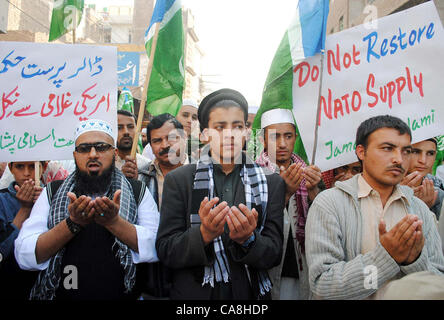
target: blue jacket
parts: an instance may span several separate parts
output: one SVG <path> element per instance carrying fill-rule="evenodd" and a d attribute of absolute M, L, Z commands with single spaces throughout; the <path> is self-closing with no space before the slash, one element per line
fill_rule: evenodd
<path fill-rule="evenodd" d="M 16 191 L 14 187 L 15 182 L 12 182 L 7 189 L 0 190 L 0 252 L 5 260 L 14 250 L 14 242 L 18 235 L 19 230 L 12 222 L 19 210 L 21 206 L 19 202 L 16 197 Z"/>

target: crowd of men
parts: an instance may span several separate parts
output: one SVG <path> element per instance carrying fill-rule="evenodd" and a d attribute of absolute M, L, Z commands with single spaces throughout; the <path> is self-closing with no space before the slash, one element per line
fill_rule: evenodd
<path fill-rule="evenodd" d="M 96 119 L 80 122 L 75 131 L 75 149 L 72 160 L 40 162 L 40 181 L 34 181 L 34 162 L 13 162 L 0 165 L 0 287 L 9 299 L 62 300 L 156 299 L 247 300 L 346 299 L 444 299 L 443 223 L 439 219 L 443 212 L 444 180 L 432 174 L 438 147 L 434 138 L 412 144 L 412 133 L 404 121 L 392 116 L 376 116 L 361 123 L 356 134 L 356 162 L 323 173 L 316 165 L 309 165 L 293 151 L 297 135 L 293 113 L 287 109 L 274 109 L 261 114 L 258 140 L 263 148 L 251 143 L 251 126 L 258 108 L 251 107 L 241 93 L 231 89 L 221 89 L 206 96 L 199 105 L 195 101 L 185 100 L 177 115 L 163 114 L 153 117 L 142 132 L 144 151 L 132 158 L 131 151 L 136 129 L 136 116 L 128 111 L 117 110 L 118 132 L 114 133 L 109 123 Z"/>

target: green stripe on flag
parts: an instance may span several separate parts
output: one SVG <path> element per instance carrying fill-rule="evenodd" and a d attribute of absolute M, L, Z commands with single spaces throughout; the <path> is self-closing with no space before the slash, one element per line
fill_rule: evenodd
<path fill-rule="evenodd" d="M 54 0 L 54 4 L 52 14 L 49 37 L 49 41 L 53 41 L 59 38 L 65 34 L 71 31 L 78 26 L 81 20 L 84 6 L 84 0 Z M 74 24 L 74 20 L 76 20 L 75 26 Z"/>
<path fill-rule="evenodd" d="M 130 90 L 128 88 L 124 87 L 122 90 L 118 99 L 117 108 L 117 110 L 125 110 L 130 112 L 134 114 L 134 100 Z M 141 135 L 139 135 L 137 150 L 138 153 L 142 154 L 143 150 L 143 146 L 142 139 Z"/>
<path fill-rule="evenodd" d="M 160 28 L 157 43 L 153 66 L 147 93 L 147 103 L 146 108 L 149 113 L 155 116 L 164 113 L 169 113 L 175 117 L 182 105 L 182 95 L 184 88 L 184 37 L 182 17 L 182 11 L 180 8 L 167 23 Z M 149 58 L 153 37 L 146 44 L 147 53 Z"/>
<path fill-rule="evenodd" d="M 261 104 L 253 123 L 254 132 L 259 132 L 261 125 L 261 115 L 265 112 L 274 109 L 279 108 L 292 110 L 293 106 L 292 86 L 293 80 L 293 66 L 289 43 L 288 32 L 286 32 L 275 55 L 270 68 L 263 91 Z M 308 160 L 297 125 L 295 122 L 297 137 L 294 148 L 294 152 L 298 155 L 308 164 Z"/>
<path fill-rule="evenodd" d="M 443 135 L 436 137 L 437 143 L 437 153 L 435 161 L 433 166 L 432 173 L 434 175 L 436 175 L 436 171 L 438 166 L 442 164 L 444 160 L 444 135 Z"/>
<path fill-rule="evenodd" d="M 130 90 L 125 87 L 124 87 L 121 92 L 118 100 L 117 107 L 118 110 L 125 110 L 134 113 L 134 102 L 133 97 Z"/>

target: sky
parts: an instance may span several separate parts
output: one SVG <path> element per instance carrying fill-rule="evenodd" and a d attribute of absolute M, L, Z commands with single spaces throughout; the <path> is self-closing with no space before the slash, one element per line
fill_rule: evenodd
<path fill-rule="evenodd" d="M 205 54 L 202 64 L 202 71 L 205 80 L 215 81 L 219 84 L 212 84 L 213 89 L 227 87 L 240 91 L 246 98 L 250 105 L 260 105 L 263 87 L 274 55 L 296 9 L 297 0 L 181 0 L 184 6 L 191 9 L 195 19 L 195 30 L 199 38 L 199 45 Z M 132 4 L 133 0 L 88 0 L 84 3 L 110 4 Z M 204 75 L 218 75 L 216 77 Z"/>
<path fill-rule="evenodd" d="M 192 10 L 195 20 L 196 33 L 200 39 L 200 45 L 205 54 L 203 62 L 203 74 L 216 74 L 221 76 L 215 77 L 204 77 L 204 79 L 214 78 L 222 83 L 213 85 L 214 89 L 228 87 L 240 91 L 246 98 L 250 105 L 260 105 L 263 87 L 274 55 L 296 10 L 297 1 L 291 0 L 183 0 L 183 4 Z"/>

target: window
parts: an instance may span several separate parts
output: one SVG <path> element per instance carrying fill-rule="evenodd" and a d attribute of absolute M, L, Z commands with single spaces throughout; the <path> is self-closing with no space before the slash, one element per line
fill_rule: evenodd
<path fill-rule="evenodd" d="M 344 18 L 342 15 L 339 20 L 339 31 L 342 31 L 344 28 Z"/>

